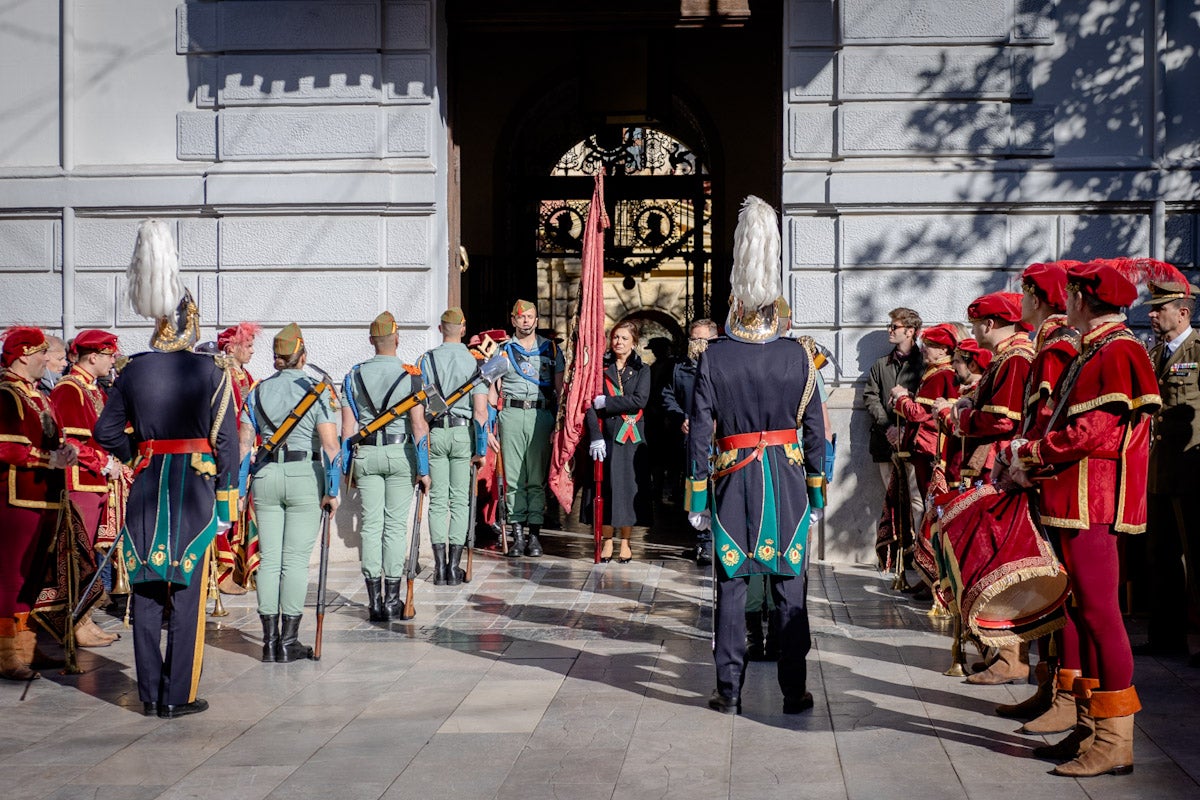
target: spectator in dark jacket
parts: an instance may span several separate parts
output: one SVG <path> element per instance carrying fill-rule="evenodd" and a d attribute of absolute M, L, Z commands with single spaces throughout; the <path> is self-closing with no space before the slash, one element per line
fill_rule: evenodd
<path fill-rule="evenodd" d="M 667 429 L 672 433 L 679 449 L 678 456 L 682 470 L 679 474 L 679 479 L 690 473 L 689 466 L 682 463 L 686 458 L 686 437 L 689 429 L 688 420 L 699 357 L 710 341 L 718 337 L 718 327 L 711 319 L 696 319 L 689 328 L 689 334 L 687 358 L 674 365 L 671 379 L 662 390 L 662 404 L 665 412 Z M 711 530 L 698 531 L 695 558 L 698 565 L 705 566 L 711 563 Z"/>
<path fill-rule="evenodd" d="M 890 403 L 891 389 L 899 384 L 915 395 L 920 382 L 923 369 L 923 358 L 916 342 L 922 323 L 920 316 L 912 309 L 900 307 L 889 312 L 890 323 L 887 328 L 892 350 L 875 362 L 869 373 L 864 394 L 864 402 L 871 417 L 870 451 L 873 461 L 878 464 L 883 483 L 886 489 L 892 469 L 891 456 L 898 437 L 897 416 Z"/>

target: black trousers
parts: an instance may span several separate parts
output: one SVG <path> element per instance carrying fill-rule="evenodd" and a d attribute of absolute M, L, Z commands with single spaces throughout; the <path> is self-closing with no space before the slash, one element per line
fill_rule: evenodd
<path fill-rule="evenodd" d="M 1195 611 L 1200 591 L 1196 560 L 1200 558 L 1200 509 L 1194 499 L 1172 494 L 1150 494 L 1148 498 L 1147 551 L 1151 613 L 1149 624 L 1149 637 L 1152 644 L 1160 648 L 1186 650 L 1189 610 Z"/>
<path fill-rule="evenodd" d="M 775 606 L 770 613 L 778 617 L 781 653 L 777 664 L 779 684 L 784 696 L 799 698 L 806 690 L 806 657 L 811 647 L 811 636 L 806 602 L 807 580 L 806 574 L 800 577 L 766 576 Z M 714 655 L 718 690 L 727 697 L 740 695 L 745 676 L 746 630 L 745 620 L 748 578 L 728 578 L 719 564 L 716 568 L 717 582 L 717 605 L 715 613 L 715 632 Z"/>
<path fill-rule="evenodd" d="M 132 584 L 132 624 L 138 687 L 141 701 L 170 705 L 181 705 L 195 701 L 203 654 L 205 600 L 207 584 L 207 567 L 195 576 L 188 587 L 159 581 Z M 165 656 L 159 645 L 165 621 L 167 631 Z"/>

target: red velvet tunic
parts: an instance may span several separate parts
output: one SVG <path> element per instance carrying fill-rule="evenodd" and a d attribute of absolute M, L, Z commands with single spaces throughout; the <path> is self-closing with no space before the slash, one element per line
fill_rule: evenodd
<path fill-rule="evenodd" d="M 1149 431 L 1152 412 L 1161 405 L 1156 377 L 1145 349 L 1122 322 L 1109 322 L 1082 336 L 1082 354 L 1063 378 L 1064 397 L 1054 402 L 1066 406 L 1052 418 L 1044 437 L 1024 443 L 1016 454 L 1033 478 L 1041 480 L 1041 514 L 1044 525 L 1083 530 L 1098 524 L 1111 524 L 1117 532 L 1138 533 L 1145 531 Z"/>
<path fill-rule="evenodd" d="M 1051 315 L 1040 327 L 1033 341 L 1037 352 L 1032 363 L 1026 388 L 1026 397 L 1021 428 L 1023 438 L 1038 438 L 1043 434 L 1051 414 L 1050 400 L 1061 376 L 1078 353 L 1079 335 L 1066 324 L 1066 315 Z"/>
<path fill-rule="evenodd" d="M 66 437 L 70 437 L 79 450 L 79 464 L 67 469 L 67 486 L 70 491 L 103 494 L 108 492 L 108 480 L 101 472 L 108 462 L 109 454 L 92 441 L 94 425 L 105 405 L 106 397 L 91 375 L 76 364 L 55 386 L 50 396 L 51 405 Z"/>
<path fill-rule="evenodd" d="M 939 425 L 933 410 L 934 401 L 939 398 L 953 399 L 958 396 L 954 370 L 947 359 L 939 363 L 927 362 L 916 396 L 902 396 L 895 401 L 894 409 L 907 423 L 904 430 L 901 449 L 910 453 L 924 456 L 933 461 L 941 457 L 939 450 Z"/>
<path fill-rule="evenodd" d="M 39 572 L 39 566 L 49 551 L 64 492 L 63 471 L 48 467 L 50 453 L 59 447 L 60 433 L 49 402 L 33 385 L 14 373 L 7 371 L 0 377 L 0 472 L 5 480 L 0 495 L 0 617 L 7 618 L 30 610 L 40 587 L 35 585 L 26 586 L 28 579 Z"/>
<path fill-rule="evenodd" d="M 1024 392 L 1034 354 L 1032 345 L 1024 333 L 1019 333 L 1010 337 L 999 344 L 995 357 L 980 381 L 975 393 L 973 407 L 960 412 L 958 420 L 958 433 L 966 437 L 962 476 L 971 479 L 989 475 L 996 454 L 1005 444 L 1016 436 L 1025 404 Z"/>

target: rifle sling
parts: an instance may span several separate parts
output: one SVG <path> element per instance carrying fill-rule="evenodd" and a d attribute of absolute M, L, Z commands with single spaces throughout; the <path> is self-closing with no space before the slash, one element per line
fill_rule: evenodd
<path fill-rule="evenodd" d="M 257 450 L 255 460 L 260 461 L 263 457 L 268 456 L 282 444 L 295 426 L 303 417 L 328 386 L 327 382 L 323 379 L 311 387 L 267 440 Z M 256 395 L 256 406 L 264 421 L 269 424 L 273 424 L 263 411 L 261 403 Z"/>

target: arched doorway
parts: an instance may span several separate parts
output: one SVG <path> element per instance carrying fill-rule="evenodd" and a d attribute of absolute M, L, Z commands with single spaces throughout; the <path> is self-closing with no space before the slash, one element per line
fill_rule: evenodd
<path fill-rule="evenodd" d="M 605 302 L 609 324 L 631 316 L 668 323 L 657 326 L 660 333 L 669 333 L 675 345 L 681 344 L 683 325 L 706 312 L 711 292 L 708 267 L 712 248 L 712 199 L 707 167 L 695 150 L 678 138 L 649 126 L 613 125 L 604 128 L 574 143 L 560 156 L 546 178 L 529 181 L 537 192 L 535 229 L 531 233 L 537 277 L 537 298 L 545 326 L 565 335 L 577 300 L 583 227 L 588 211 L 593 175 L 604 171 L 607 211 L 611 224 L 605 240 Z"/>

